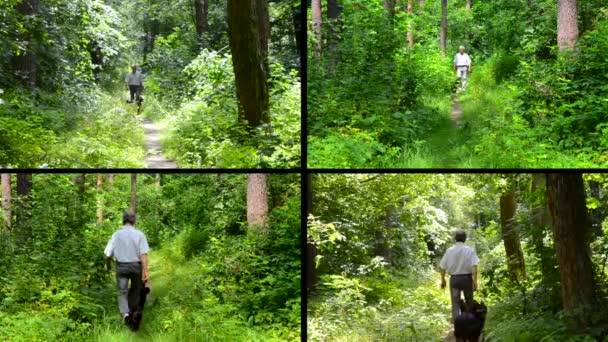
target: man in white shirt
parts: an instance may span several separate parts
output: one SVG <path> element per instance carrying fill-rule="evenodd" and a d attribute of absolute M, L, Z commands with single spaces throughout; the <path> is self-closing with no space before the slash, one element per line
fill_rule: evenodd
<path fill-rule="evenodd" d="M 444 289 L 446 285 L 445 274 L 450 274 L 450 287 L 452 310 L 452 316 L 453 322 L 460 314 L 459 304 L 461 296 L 461 292 L 464 293 L 465 301 L 468 308 L 472 307 L 473 301 L 473 293 L 477 288 L 477 267 L 479 260 L 473 248 L 465 245 L 466 237 L 466 233 L 462 230 L 456 230 L 454 237 L 456 241 L 454 246 L 450 247 L 446 252 L 440 262 L 439 266 L 441 273 L 441 288 Z"/>
<path fill-rule="evenodd" d="M 149 252 L 149 247 L 144 233 L 134 228 L 135 220 L 135 215 L 131 212 L 125 212 L 123 216 L 123 227 L 113 234 L 106 247 L 104 252 L 107 263 L 113 256 L 116 260 L 116 267 L 117 283 L 119 292 L 118 299 L 118 304 L 121 316 L 125 322 L 129 319 L 130 307 L 133 307 L 138 302 L 145 283 L 149 277 L 147 252 Z M 129 280 L 132 285 L 129 287 Z"/>
<path fill-rule="evenodd" d="M 468 74 L 471 72 L 471 60 L 469 56 L 465 51 L 465 47 L 460 45 L 459 49 L 459 53 L 455 55 L 453 63 L 453 67 L 458 79 L 460 79 L 462 83 L 462 90 L 464 91 L 466 87 L 467 79 Z"/>
<path fill-rule="evenodd" d="M 133 99 L 140 100 L 141 91 L 143 87 L 143 77 L 142 73 L 138 69 L 138 65 L 132 65 L 132 72 L 126 75 L 125 80 L 127 87 L 130 92 L 130 104 L 135 100 Z"/>

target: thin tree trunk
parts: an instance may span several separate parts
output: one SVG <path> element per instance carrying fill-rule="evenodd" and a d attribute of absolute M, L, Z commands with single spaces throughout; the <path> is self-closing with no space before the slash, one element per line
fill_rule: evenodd
<path fill-rule="evenodd" d="M 317 280 L 316 261 L 315 263 L 317 252 L 315 244 L 306 243 L 306 285 L 307 293 L 310 293 L 316 285 Z M 306 186 L 306 195 L 307 223 L 308 219 L 313 212 L 313 203 L 312 196 L 313 182 L 313 178 L 311 174 L 307 174 L 306 177 L 307 181 Z"/>
<path fill-rule="evenodd" d="M 577 0 L 558 0 L 557 3 L 558 10 L 557 17 L 557 42 L 560 51 L 563 51 L 574 48 L 578 38 L 577 8 Z"/>
<path fill-rule="evenodd" d="M 202 40 L 203 36 L 208 30 L 208 10 L 209 0 L 194 0 L 195 14 L 195 23 L 199 44 L 202 49 Z"/>
<path fill-rule="evenodd" d="M 235 0 L 228 0 L 228 17 L 230 44 L 235 75 L 237 95 L 239 102 L 239 119 L 243 122 L 247 122 L 248 126 L 252 130 L 264 123 L 270 123 L 268 86 L 264 64 L 267 52 L 263 52 L 264 48 L 261 43 L 258 14 L 263 11 L 256 8 L 256 3 L 260 0 L 249 0 L 245 1 Z"/>
<path fill-rule="evenodd" d="M 158 172 L 155 176 L 155 186 L 158 188 L 162 187 L 161 186 L 162 175 L 159 173 Z"/>
<path fill-rule="evenodd" d="M 31 222 L 32 212 L 31 214 L 32 206 L 31 196 L 32 180 L 32 173 L 17 173 L 17 195 L 18 201 L 16 222 L 15 229 L 15 233 L 17 245 L 21 247 L 25 246 L 27 242 L 31 239 L 32 231 Z"/>
<path fill-rule="evenodd" d="M 316 55 L 319 56 L 321 55 L 322 47 L 322 34 L 321 30 L 322 24 L 321 0 L 311 0 L 312 12 L 312 29 L 313 35 L 317 44 L 316 49 Z"/>
<path fill-rule="evenodd" d="M 299 57 L 305 48 L 302 39 L 303 32 L 302 25 L 302 10 L 301 5 L 297 4 L 299 5 L 292 8 L 292 14 L 294 34 L 296 48 L 298 52 Z"/>
<path fill-rule="evenodd" d="M 97 208 L 96 214 L 97 218 L 97 224 L 100 225 L 103 223 L 103 207 L 104 203 L 103 198 L 103 175 L 98 173 L 97 178 L 97 184 L 96 188 L 97 192 L 97 202 L 96 200 Z"/>
<path fill-rule="evenodd" d="M 267 227 L 266 223 L 269 208 L 268 205 L 268 174 L 248 174 L 247 185 L 247 220 L 249 228 L 260 227 L 262 234 L 267 234 Z"/>
<path fill-rule="evenodd" d="M 108 174 L 107 177 L 108 186 L 111 187 L 114 185 L 114 175 L 112 174 Z"/>
<path fill-rule="evenodd" d="M 546 191 L 545 176 L 542 174 L 533 174 L 531 192 L 532 198 L 530 211 L 532 215 L 532 220 L 533 226 L 531 232 L 532 240 L 537 255 L 540 260 L 541 271 L 543 280 L 546 280 L 546 277 L 553 272 L 552 270 L 554 262 L 550 256 L 549 247 L 545 246 L 544 241 L 545 231 L 549 228 L 550 222 L 550 218 L 547 205 L 546 196 Z"/>
<path fill-rule="evenodd" d="M 12 193 L 11 174 L 3 173 L 1 176 L 2 200 L 2 212 L 6 220 L 6 229 L 11 232 L 12 226 L 12 211 L 11 207 Z"/>
<path fill-rule="evenodd" d="M 328 50 L 328 63 L 327 65 L 328 73 L 332 75 L 335 74 L 336 69 L 339 57 L 338 52 L 338 47 L 339 33 L 341 29 L 339 26 L 340 24 L 339 20 L 341 9 L 339 5 L 337 0 L 327 0 L 327 14 L 329 26 L 329 34 L 327 40 Z"/>
<path fill-rule="evenodd" d="M 552 220 L 553 235 L 557 262 L 560 275 L 563 306 L 567 317 L 576 330 L 581 331 L 590 326 L 592 316 L 597 306 L 595 298 L 595 284 L 589 243 L 590 235 L 590 226 L 587 212 L 585 195 L 582 174 L 547 174 L 547 196 L 549 209 Z"/>
<path fill-rule="evenodd" d="M 447 42 L 447 0 L 441 0 L 441 23 L 440 38 L 440 42 L 441 54 L 443 58 L 446 58 Z"/>
<path fill-rule="evenodd" d="M 392 256 L 393 252 L 390 247 L 389 242 L 392 237 L 393 232 L 393 228 L 396 220 L 395 215 L 395 209 L 391 207 L 386 209 L 386 215 L 384 221 L 384 227 L 380 228 L 376 233 L 376 238 L 375 255 L 383 257 L 385 262 L 390 264 L 392 261 Z"/>
<path fill-rule="evenodd" d="M 410 22 L 408 25 L 407 37 L 408 43 L 408 48 L 412 48 L 414 44 L 414 40 L 413 23 L 411 22 L 412 18 L 413 10 L 413 0 L 408 0 L 407 7 L 407 15 Z"/>
<path fill-rule="evenodd" d="M 515 195 L 513 189 L 509 188 L 500 196 L 500 214 L 502 233 L 507 260 L 508 268 L 514 279 L 520 279 L 525 277 L 525 264 L 518 231 L 518 228 L 515 221 L 516 206 Z"/>
<path fill-rule="evenodd" d="M 13 68 L 21 81 L 25 85 L 32 88 L 37 87 L 37 58 L 35 52 L 34 38 L 31 30 L 27 29 L 21 34 L 20 34 L 18 39 L 27 43 L 24 51 L 13 57 Z M 23 0 L 18 4 L 16 5 L 16 9 L 21 15 L 29 17 L 35 16 L 37 14 L 38 2 L 40 0 Z"/>
<path fill-rule="evenodd" d="M 136 214 L 137 206 L 137 174 L 133 173 L 132 175 L 131 173 L 131 187 L 130 206 L 130 210 L 134 215 Z"/>

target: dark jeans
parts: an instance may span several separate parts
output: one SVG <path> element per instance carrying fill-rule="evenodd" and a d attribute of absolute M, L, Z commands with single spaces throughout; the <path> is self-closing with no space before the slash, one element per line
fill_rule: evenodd
<path fill-rule="evenodd" d="M 464 293 L 465 301 L 467 307 L 472 307 L 473 301 L 473 279 L 471 273 L 466 275 L 452 275 L 450 278 L 450 289 L 451 295 L 452 313 L 452 317 L 454 321 L 460 314 L 460 308 L 459 304 L 461 297 L 461 292 Z"/>
<path fill-rule="evenodd" d="M 117 277 L 117 283 L 119 292 L 118 299 L 118 304 L 121 315 L 122 316 L 130 312 L 130 308 L 134 306 L 138 303 L 143 288 L 142 273 L 142 266 L 140 262 L 134 263 L 117 263 L 117 269 L 116 273 Z"/>
<path fill-rule="evenodd" d="M 141 94 L 141 86 L 135 85 L 129 85 L 130 95 L 130 99 L 132 103 L 134 100 L 135 99 L 139 99 Z"/>

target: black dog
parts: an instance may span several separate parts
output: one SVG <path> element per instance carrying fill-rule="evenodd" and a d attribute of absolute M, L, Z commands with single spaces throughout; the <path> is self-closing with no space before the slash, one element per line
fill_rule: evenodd
<path fill-rule="evenodd" d="M 130 307 L 129 317 L 126 319 L 126 323 L 132 331 L 138 331 L 140 324 L 143 317 L 143 311 L 147 295 L 150 291 L 150 289 L 147 282 L 142 285 L 142 289 L 140 293 L 139 301 Z"/>
<path fill-rule="evenodd" d="M 458 341 L 475 342 L 479 341 L 486 318 L 487 308 L 484 303 L 481 303 L 474 301 L 471 308 L 467 308 L 465 303 L 461 298 L 460 305 L 461 315 L 456 318 L 454 324 L 454 334 Z"/>

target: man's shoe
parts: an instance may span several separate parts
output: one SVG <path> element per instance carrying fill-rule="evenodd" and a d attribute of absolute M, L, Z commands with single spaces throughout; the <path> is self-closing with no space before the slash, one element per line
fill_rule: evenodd
<path fill-rule="evenodd" d="M 129 319 L 129 314 L 127 313 L 123 315 L 123 321 L 124 323 L 128 323 Z"/>

